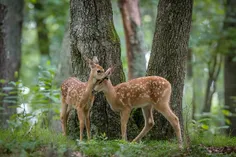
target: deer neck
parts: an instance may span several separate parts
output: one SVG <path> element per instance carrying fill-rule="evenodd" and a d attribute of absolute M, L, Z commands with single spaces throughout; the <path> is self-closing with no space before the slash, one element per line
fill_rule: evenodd
<path fill-rule="evenodd" d="M 117 95 L 115 89 L 110 80 L 106 80 L 104 81 L 105 85 L 105 90 L 103 91 L 105 96 L 107 100 L 110 105 L 111 106 L 115 106 L 117 102 Z"/>
<path fill-rule="evenodd" d="M 89 78 L 87 82 L 87 83 L 83 96 L 84 99 L 82 100 L 86 100 L 91 96 L 93 87 L 94 85 L 94 79 L 91 74 L 90 74 Z"/>

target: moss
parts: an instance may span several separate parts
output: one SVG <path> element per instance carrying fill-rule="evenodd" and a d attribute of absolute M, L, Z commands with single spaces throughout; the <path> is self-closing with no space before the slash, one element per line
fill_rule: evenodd
<path fill-rule="evenodd" d="M 120 75 L 121 79 L 120 80 L 121 82 L 125 82 L 126 80 L 125 75 L 123 71 L 123 69 L 121 69 L 121 74 Z"/>
<path fill-rule="evenodd" d="M 108 35 L 112 42 L 113 41 L 115 43 L 120 43 L 119 37 L 115 29 L 114 25 L 112 21 L 111 22 L 110 20 L 109 25 Z"/>

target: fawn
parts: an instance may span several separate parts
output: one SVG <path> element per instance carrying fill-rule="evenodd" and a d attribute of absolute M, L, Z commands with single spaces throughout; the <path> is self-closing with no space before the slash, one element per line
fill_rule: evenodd
<path fill-rule="evenodd" d="M 122 139 L 127 140 L 127 124 L 132 108 L 142 108 L 143 115 L 145 120 L 145 126 L 139 134 L 133 141 L 136 142 L 146 135 L 149 131 L 154 125 L 153 113 L 152 112 L 153 108 L 160 112 L 170 123 L 174 129 L 179 143 L 179 147 L 182 148 L 182 139 L 179 121 L 178 117 L 173 113 L 169 105 L 170 98 L 171 92 L 171 84 L 165 79 L 161 77 L 155 76 L 151 76 L 138 78 L 113 86 L 109 78 L 114 68 L 110 68 L 105 72 L 105 76 L 103 79 L 96 83 L 93 90 L 96 92 L 103 92 L 110 106 L 113 111 L 120 112 L 121 128 Z"/>
<path fill-rule="evenodd" d="M 60 118 L 61 118 L 62 127 L 63 135 L 67 135 L 66 134 L 67 121 L 69 113 L 73 106 L 77 111 L 78 117 L 80 125 L 80 140 L 84 139 L 83 138 L 83 134 L 84 126 L 85 123 L 87 134 L 88 141 L 90 138 L 90 111 L 94 101 L 94 95 L 92 94 L 92 90 L 96 82 L 104 77 L 104 69 L 98 64 L 98 60 L 94 56 L 93 61 L 87 58 L 86 59 L 89 64 L 90 69 L 91 69 L 89 77 L 88 82 L 82 82 L 75 77 L 71 77 L 64 81 L 61 86 L 62 100 L 62 106 Z"/>

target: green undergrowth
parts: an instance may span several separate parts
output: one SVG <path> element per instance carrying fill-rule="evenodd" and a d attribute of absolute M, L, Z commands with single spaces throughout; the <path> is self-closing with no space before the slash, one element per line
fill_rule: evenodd
<path fill-rule="evenodd" d="M 193 136 L 191 139 L 193 144 L 202 144 L 206 146 L 213 146 L 217 147 L 230 146 L 235 146 L 236 148 L 236 137 L 221 136 L 217 135 L 209 135 L 209 134 L 205 136 Z"/>
<path fill-rule="evenodd" d="M 55 153 L 57 156 L 61 156 L 67 152 L 69 150 L 75 150 L 76 146 L 75 142 L 65 137 L 60 133 L 56 133 L 47 129 L 37 128 L 30 130 L 24 130 L 24 129 L 16 131 L 8 130 L 0 130 L 0 156 L 23 156 L 21 157 L 30 156 L 47 156 L 47 154 Z"/>
<path fill-rule="evenodd" d="M 88 142 L 78 142 L 78 146 L 81 151 L 88 156 L 98 157 L 101 156 L 109 156 L 128 157 L 135 157 L 148 156 L 152 157 L 159 156 L 170 156 L 174 154 L 178 151 L 177 145 L 166 141 L 153 141 L 137 143 L 128 142 L 120 140 L 109 140 L 105 141 L 99 140 L 91 140 Z"/>
<path fill-rule="evenodd" d="M 49 130 L 36 127 L 30 130 L 0 130 L 0 156 L 19 156 L 23 157 L 34 156 L 77 156 L 82 156 L 80 155 L 91 157 L 108 157 L 112 156 L 117 157 L 159 157 L 177 156 L 175 157 L 184 156 L 193 156 L 191 157 L 200 156 L 236 156 L 236 153 L 212 153 L 207 150 L 208 147 L 214 147 L 218 150 L 218 147 L 228 147 L 226 146 L 236 147 L 236 137 L 215 136 L 211 135 L 207 136 L 195 136 L 191 137 L 191 143 L 182 150 L 178 150 L 178 146 L 174 140 L 164 141 L 144 141 L 139 143 L 135 143 L 118 140 L 109 140 L 105 137 L 103 138 L 99 137 L 95 137 L 89 141 L 84 141 L 72 140 L 67 137 L 62 136 L 62 134 L 54 132 Z"/>

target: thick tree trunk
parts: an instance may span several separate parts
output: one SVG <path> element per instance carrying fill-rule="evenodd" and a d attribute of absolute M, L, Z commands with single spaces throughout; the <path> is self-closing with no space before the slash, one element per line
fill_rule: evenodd
<path fill-rule="evenodd" d="M 89 1 L 85 0 L 71 0 L 70 3 L 71 18 L 70 29 L 71 47 L 72 65 L 73 73 L 78 76 L 80 80 L 84 81 L 88 81 L 89 69 L 87 63 L 83 60 L 83 56 L 88 56 L 86 57 L 92 58 L 92 56 L 97 56 L 99 60 L 99 64 L 106 69 L 111 66 L 116 66 L 111 79 L 114 85 L 115 85 L 125 80 L 120 55 L 120 41 L 113 24 L 113 20 L 112 9 L 110 0 L 93 0 Z M 108 105 L 103 95 L 104 94 L 99 93 L 96 97 L 94 105 L 92 109 L 91 124 L 92 130 L 99 134 L 104 133 L 110 138 L 120 138 L 120 124 L 119 115 L 113 112 Z M 71 118 L 70 116 L 69 123 L 69 129 L 71 132 L 75 132 L 79 133 L 75 126 L 77 117 Z M 94 132 L 91 133 L 94 135 Z"/>
<path fill-rule="evenodd" d="M 4 41 L 1 41 L 0 68 L 0 79 L 2 79 L 6 80 L 6 82 L 12 81 L 16 81 L 18 78 L 18 74 L 20 66 L 21 56 L 21 34 L 23 18 L 23 11 L 24 1 L 22 0 L 14 1 L 16 0 L 3 0 L 0 2 L 2 11 L 1 12 L 1 39 Z M 0 110 L 0 123 L 3 127 L 7 127 L 7 121 L 10 117 L 10 116 L 16 112 L 16 108 L 10 106 L 16 105 L 17 99 L 16 90 L 13 86 L 14 93 L 9 93 L 9 89 L 8 91 L 4 90 L 1 91 L 9 96 L 1 96 L 0 99 L 0 107 L 3 107 L 3 110 Z M 0 83 L 0 87 L 9 86 L 11 85 L 7 84 L 8 83 L 3 84 Z"/>
<path fill-rule="evenodd" d="M 191 24 L 192 10 L 193 0 L 160 0 L 158 6 L 158 13 L 156 23 L 156 28 L 153 40 L 153 45 L 147 72 L 147 75 L 157 75 L 161 76 L 165 78 L 171 83 L 172 87 L 172 93 L 170 103 L 171 107 L 179 118 L 181 124 L 181 128 L 183 131 L 182 105 L 183 90 L 184 84 L 186 62 L 188 53 L 188 43 Z M 154 113 L 155 125 L 151 131 L 151 135 L 152 139 L 161 139 L 169 137 L 173 137 L 173 129 L 163 116 L 156 112 Z"/>
<path fill-rule="evenodd" d="M 146 69 L 146 62 L 145 58 L 143 33 L 141 27 L 141 19 L 140 12 L 138 4 L 138 0 L 119 0 L 119 4 L 120 10 L 122 17 L 125 35 L 126 43 L 126 51 L 128 62 L 128 78 L 129 80 L 135 78 L 140 77 L 145 75 Z"/>
<path fill-rule="evenodd" d="M 228 46 L 226 50 L 227 50 L 224 61 L 224 76 L 225 96 L 225 105 L 227 106 L 226 110 L 227 109 L 235 115 L 231 116 L 228 116 L 229 119 L 231 123 L 229 128 L 228 131 L 229 135 L 231 135 L 236 136 L 236 115 L 235 117 L 236 111 L 236 99 L 232 98 L 236 96 L 236 73 L 235 75 L 236 64 L 235 60 L 236 56 L 236 45 L 232 43 L 234 42 L 236 38 L 235 31 L 236 33 L 236 9 L 235 11 L 236 5 L 236 1 L 234 0 L 227 0 L 226 9 L 226 17 L 225 19 L 223 28 L 226 33 L 227 31 L 226 40 L 228 44 L 229 42 Z"/>

